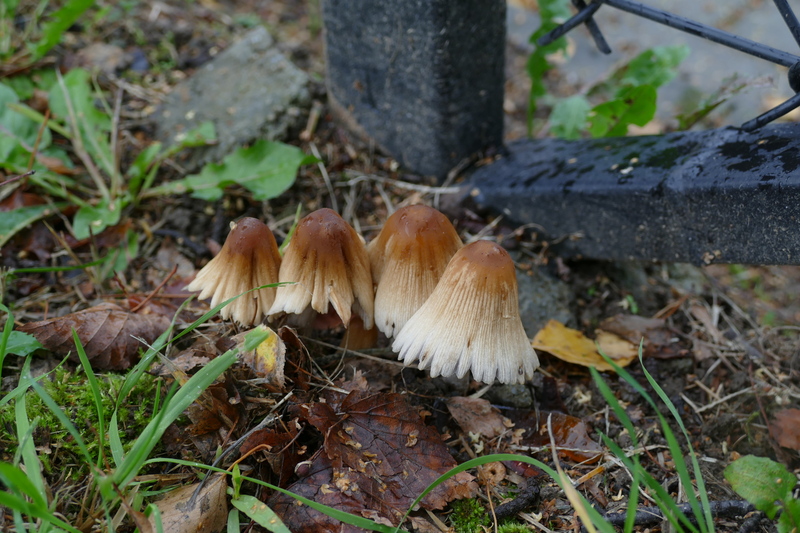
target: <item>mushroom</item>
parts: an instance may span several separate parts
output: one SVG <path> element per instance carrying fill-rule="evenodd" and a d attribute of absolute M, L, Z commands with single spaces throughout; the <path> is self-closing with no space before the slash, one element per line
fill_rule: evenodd
<path fill-rule="evenodd" d="M 435 209 L 422 205 L 403 207 L 390 216 L 380 233 L 367 247 L 371 265 L 373 281 L 376 287 L 375 302 L 375 322 L 378 329 L 388 337 L 396 336 L 411 317 L 430 296 L 450 260 L 462 245 L 462 241 L 447 217 Z"/>
<path fill-rule="evenodd" d="M 258 219 L 248 217 L 231 224 L 231 230 L 219 254 L 203 267 L 186 289 L 190 291 L 200 291 L 199 299 L 211 298 L 211 308 L 221 302 L 260 286 L 277 283 L 281 259 L 276 241 L 270 229 Z M 231 318 L 243 326 L 250 326 L 261 321 L 274 301 L 276 292 L 275 287 L 267 287 L 245 294 L 220 310 L 223 319 Z"/>
<path fill-rule="evenodd" d="M 430 297 L 411 318 L 395 339 L 392 348 L 406 364 L 419 360 L 419 369 L 430 367 L 431 376 L 462 377 L 471 370 L 474 379 L 491 384 L 495 379 L 503 383 L 521 383 L 530 378 L 540 363 L 524 330 L 519 316 L 516 271 L 511 257 L 501 246 L 489 241 L 481 240 L 465 246 L 454 255 Z"/>
<path fill-rule="evenodd" d="M 363 241 L 351 226 L 335 212 L 329 209 L 320 209 L 311 213 L 300 221 L 290 242 L 286 247 L 279 277 L 281 282 L 297 282 L 278 287 L 275 300 L 268 313 L 270 317 L 283 313 L 300 315 L 296 319 L 302 326 L 311 323 L 317 314 L 327 315 L 330 305 L 346 327 L 349 323 L 352 311 L 359 315 L 368 330 L 373 324 L 373 288 L 368 256 Z"/>

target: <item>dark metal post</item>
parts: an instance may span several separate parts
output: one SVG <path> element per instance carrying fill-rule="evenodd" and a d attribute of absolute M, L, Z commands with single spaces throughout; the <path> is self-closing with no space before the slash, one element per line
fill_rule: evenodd
<path fill-rule="evenodd" d="M 354 130 L 374 141 L 406 167 L 421 174 L 443 176 L 464 158 L 487 147 L 498 147 L 502 144 L 505 28 L 505 0 L 322 0 L 325 34 L 328 96 L 333 111 Z"/>

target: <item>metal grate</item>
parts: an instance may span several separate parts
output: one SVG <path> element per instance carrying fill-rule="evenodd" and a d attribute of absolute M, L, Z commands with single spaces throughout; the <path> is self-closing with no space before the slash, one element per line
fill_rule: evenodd
<path fill-rule="evenodd" d="M 572 0 L 573 5 L 578 9 L 578 13 L 566 22 L 540 38 L 537 43 L 541 47 L 554 41 L 581 24 L 585 24 L 599 50 L 605 54 L 610 54 L 611 50 L 593 16 L 604 4 L 609 6 L 712 41 L 777 64 L 789 67 L 788 78 L 790 87 L 796 94 L 784 102 L 742 125 L 741 130 L 752 131 L 800 107 L 800 56 L 774 48 L 657 8 L 653 8 L 631 0 L 593 0 L 588 4 L 583 0 Z M 800 48 L 800 23 L 786 0 L 773 0 L 778 10 Z"/>

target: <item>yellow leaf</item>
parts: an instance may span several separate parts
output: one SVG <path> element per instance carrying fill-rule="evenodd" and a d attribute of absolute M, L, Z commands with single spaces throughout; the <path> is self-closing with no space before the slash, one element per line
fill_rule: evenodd
<path fill-rule="evenodd" d="M 532 342 L 534 349 L 547 352 L 567 362 L 595 368 L 601 371 L 613 370 L 611 366 L 604 360 L 598 351 L 597 346 L 611 359 L 622 368 L 628 365 L 637 357 L 638 351 L 637 346 L 614 334 L 601 330 L 597 330 L 596 340 L 589 339 L 582 332 L 567 327 L 555 320 L 550 320 L 536 335 Z"/>

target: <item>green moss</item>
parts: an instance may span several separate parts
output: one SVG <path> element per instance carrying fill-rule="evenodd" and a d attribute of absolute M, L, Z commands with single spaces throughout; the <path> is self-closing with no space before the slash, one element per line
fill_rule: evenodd
<path fill-rule="evenodd" d="M 71 435 L 33 390 L 29 390 L 25 397 L 28 419 L 35 426 L 33 437 L 45 474 L 58 475 L 68 471 L 71 478 L 76 479 L 87 474 L 88 469 L 84 458 Z M 92 392 L 82 371 L 74 372 L 61 367 L 54 371 L 50 379 L 43 379 L 40 383 L 74 425 L 85 441 L 92 456 L 96 458 L 100 455 L 98 433 L 99 422 Z M 128 451 L 151 418 L 154 401 L 157 393 L 158 378 L 144 373 L 120 407 L 118 418 L 118 425 L 124 450 Z M 16 433 L 15 402 L 0 406 L 0 448 L 7 451 L 0 459 L 9 461 L 16 450 L 19 437 Z M 98 374 L 105 423 L 107 427 L 125 376 L 116 374 Z M 106 433 L 103 453 L 109 464 L 113 463 Z"/>
<path fill-rule="evenodd" d="M 498 529 L 498 533 L 531 533 L 532 529 L 526 525 L 515 522 L 509 522 L 499 526 Z"/>
<path fill-rule="evenodd" d="M 490 515 L 481 502 L 475 499 L 465 499 L 453 502 L 451 506 L 453 510 L 449 518 L 452 528 L 458 533 L 479 533 L 484 531 L 483 526 L 488 527 L 491 523 L 491 519 Z"/>

